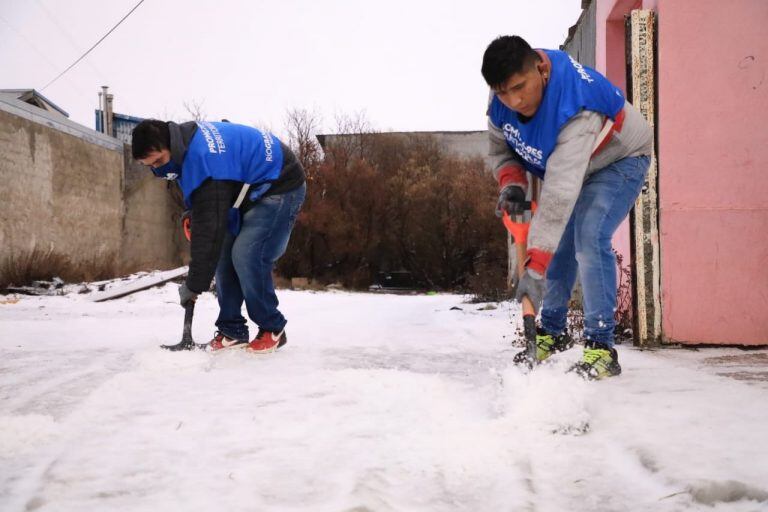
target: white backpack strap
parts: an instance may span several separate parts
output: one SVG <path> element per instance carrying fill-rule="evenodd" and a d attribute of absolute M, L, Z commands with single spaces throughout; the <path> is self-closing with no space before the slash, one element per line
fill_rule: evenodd
<path fill-rule="evenodd" d="M 245 198 L 246 195 L 250 187 L 250 184 L 246 183 L 245 183 L 242 188 L 233 206 L 235 209 L 239 208 Z"/>
<path fill-rule="evenodd" d="M 592 149 L 593 154 L 608 136 L 609 137 L 614 124 L 614 121 L 607 117 L 602 129 L 599 134 Z"/>

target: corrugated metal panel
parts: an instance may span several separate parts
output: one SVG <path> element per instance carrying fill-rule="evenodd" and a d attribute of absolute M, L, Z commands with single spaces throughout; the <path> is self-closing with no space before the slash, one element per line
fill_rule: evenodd
<path fill-rule="evenodd" d="M 583 12 L 568 38 L 564 43 L 561 48 L 582 64 L 594 68 L 596 59 L 596 6 L 597 2 L 593 0 Z"/>
<path fill-rule="evenodd" d="M 112 136 L 127 144 L 131 144 L 131 135 L 132 131 L 143 119 L 141 118 L 119 114 L 113 114 L 113 131 Z M 100 132 L 102 132 L 102 111 L 96 108 L 95 113 L 95 129 Z"/>

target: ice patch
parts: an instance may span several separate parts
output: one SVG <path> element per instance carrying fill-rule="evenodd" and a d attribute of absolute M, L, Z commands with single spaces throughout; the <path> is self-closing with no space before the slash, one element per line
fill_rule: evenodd
<path fill-rule="evenodd" d="M 51 416 L 36 414 L 28 415 L 0 416 L 0 458 L 7 458 L 32 452 L 49 443 L 58 436 L 58 426 Z"/>

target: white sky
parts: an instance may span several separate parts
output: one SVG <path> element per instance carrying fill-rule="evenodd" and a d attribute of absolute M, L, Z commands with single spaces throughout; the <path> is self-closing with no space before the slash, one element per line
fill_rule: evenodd
<path fill-rule="evenodd" d="M 101 85 L 108 85 L 115 96 L 115 111 L 134 116 L 187 119 L 183 102 L 199 102 L 210 119 L 222 118 L 281 131 L 288 108 L 304 108 L 321 114 L 325 129 L 333 128 L 335 115 L 363 112 L 374 127 L 383 130 L 484 130 L 487 88 L 479 72 L 484 48 L 499 34 L 519 34 L 536 47 L 558 48 L 579 16 L 581 0 L 477 0 L 473 1 L 429 0 L 390 0 L 383 2 L 341 0 L 219 1 L 146 0 L 126 21 L 79 64 L 42 93 L 66 111 L 73 120 L 91 127 Z M 0 0 L 0 88 L 41 88 L 74 61 L 112 27 L 139 0 L 28 0 Z"/>

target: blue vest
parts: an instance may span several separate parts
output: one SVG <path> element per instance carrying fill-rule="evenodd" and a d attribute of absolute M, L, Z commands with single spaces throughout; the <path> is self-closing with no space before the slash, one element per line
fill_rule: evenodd
<path fill-rule="evenodd" d="M 507 107 L 494 95 L 489 110 L 489 115 L 492 122 L 502 129 L 508 145 L 521 157 L 527 170 L 539 178 L 544 178 L 547 161 L 554 149 L 561 127 L 582 110 L 595 111 L 615 120 L 615 116 L 622 110 L 625 100 L 620 90 L 599 73 L 591 68 L 581 65 L 564 52 L 555 50 L 544 50 L 551 62 L 552 67 L 549 80 L 544 90 L 542 101 L 533 117 L 526 123 L 521 122 L 517 113 Z"/>
<path fill-rule="evenodd" d="M 191 195 L 208 178 L 219 180 L 232 180 L 252 184 L 265 184 L 277 179 L 281 171 L 283 160 L 282 150 L 279 140 L 272 135 L 248 126 L 226 123 L 199 121 L 197 130 L 189 143 L 180 174 L 179 182 L 187 207 L 191 207 Z M 251 187 L 252 191 L 259 187 Z"/>

